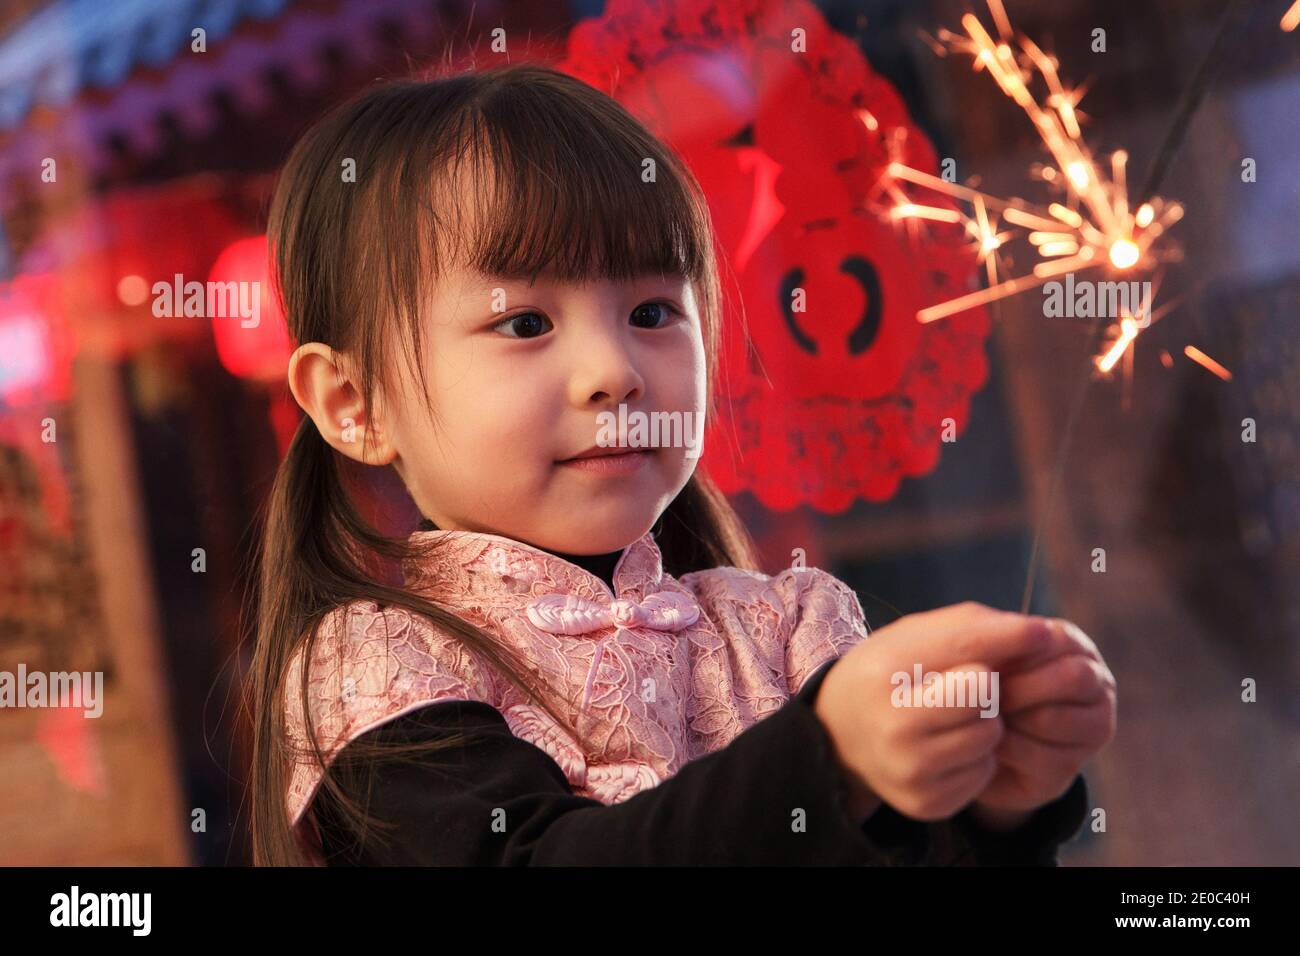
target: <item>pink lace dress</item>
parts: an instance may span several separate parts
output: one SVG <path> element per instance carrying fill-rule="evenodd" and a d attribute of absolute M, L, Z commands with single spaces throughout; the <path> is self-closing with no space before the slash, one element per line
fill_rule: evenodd
<path fill-rule="evenodd" d="M 850 587 L 819 568 L 793 568 L 772 576 L 727 567 L 673 577 L 664 572 L 660 553 L 650 533 L 630 544 L 614 571 L 615 594 L 597 576 L 546 551 L 494 534 L 437 530 L 416 535 L 440 542 L 436 557 L 425 567 L 406 567 L 407 586 L 515 648 L 558 693 L 549 703 L 576 723 L 591 749 L 585 750 L 485 662 L 423 617 L 361 600 L 334 610 L 324 620 L 314 649 L 309 680 L 310 702 L 319 744 L 329 762 L 350 740 L 396 717 L 433 703 L 456 700 L 486 702 L 501 712 L 514 734 L 544 750 L 561 766 L 574 792 L 610 805 L 672 777 L 684 763 L 725 746 L 741 732 L 783 705 L 813 671 L 868 635 L 862 607 Z M 319 785 L 320 769 L 307 759 L 294 766 L 287 797 L 290 820 L 297 825 Z M 306 747 L 305 726 L 297 695 L 286 697 L 286 726 L 295 749 Z M 302 667 L 301 651 L 291 660 L 286 688 L 298 688 Z"/>

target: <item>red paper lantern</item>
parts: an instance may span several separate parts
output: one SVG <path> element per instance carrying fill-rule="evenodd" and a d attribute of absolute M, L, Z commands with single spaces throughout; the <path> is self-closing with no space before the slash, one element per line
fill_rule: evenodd
<path fill-rule="evenodd" d="M 982 308 L 922 326 L 916 310 L 970 290 L 976 263 L 959 228 L 936 222 L 919 246 L 881 219 L 873 204 L 883 168 L 892 158 L 938 173 L 933 150 L 888 82 L 873 73 L 855 43 L 831 29 L 806 0 L 611 0 L 604 15 L 575 26 L 562 69 L 616 98 L 681 155 L 703 186 L 722 249 L 743 293 L 746 338 L 739 313 L 726 315 L 718 396 L 721 419 L 710 422 L 702 466 L 727 494 L 749 489 L 768 508 L 784 511 L 805 503 L 827 512 L 843 511 L 858 497 L 881 501 L 895 494 L 902 477 L 926 474 L 938 461 L 944 419 L 951 418 L 958 433 L 965 427 L 970 396 L 983 385 L 988 370 L 983 350 L 990 326 Z"/>
<path fill-rule="evenodd" d="M 31 534 L 52 530 L 65 534 L 71 526 L 72 512 L 64 455 L 66 441 L 60 441 L 64 404 L 72 397 L 72 366 L 79 347 L 68 321 L 61 278 L 51 273 L 22 274 L 0 285 L 0 413 L 0 443 L 6 453 L 0 480 L 0 564 L 21 573 Z M 34 530 L 23 517 L 35 514 L 46 527 Z M 30 482 L 21 476 L 29 467 L 36 479 Z"/>
<path fill-rule="evenodd" d="M 13 406 L 66 401 L 70 395 L 72 360 L 76 351 L 76 342 L 68 325 L 62 304 L 58 278 L 50 274 L 19 275 L 10 282 L 0 284 L 0 399 L 6 405 Z"/>
<path fill-rule="evenodd" d="M 249 304 L 248 314 L 212 315 L 214 340 L 219 359 L 225 368 L 236 376 L 265 383 L 284 382 L 293 344 L 270 280 L 269 248 L 266 236 L 260 235 L 236 241 L 221 252 L 211 269 L 209 283 L 235 283 L 240 301 Z"/>
<path fill-rule="evenodd" d="M 65 314 L 81 351 L 120 360 L 162 339 L 180 341 L 196 339 L 203 333 L 202 322 L 161 320 L 149 316 L 150 291 L 156 281 L 171 281 L 177 273 L 189 280 L 200 279 L 221 249 L 244 232 L 223 200 L 218 182 L 207 178 L 183 181 L 163 187 L 116 192 L 87 202 L 50 225 L 39 242 L 23 256 L 23 271 L 58 272 Z"/>

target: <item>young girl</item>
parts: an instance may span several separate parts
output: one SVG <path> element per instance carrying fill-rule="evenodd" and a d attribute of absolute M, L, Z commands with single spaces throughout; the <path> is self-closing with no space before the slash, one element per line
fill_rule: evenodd
<path fill-rule="evenodd" d="M 1072 625 L 965 605 L 904 618 L 868 636 L 861 603 L 845 584 L 816 567 L 760 573 L 747 535 L 724 499 L 695 468 L 699 452 L 680 439 L 607 448 L 601 413 L 711 415 L 722 314 L 710 217 L 696 181 L 674 156 L 611 98 L 543 66 L 524 65 L 376 88 L 338 109 L 308 132 L 288 159 L 272 205 L 270 231 L 280 292 L 295 342 L 289 384 L 306 413 L 277 477 L 265 532 L 255 678 L 254 844 L 258 864 L 1048 863 L 1082 821 L 1087 797 L 1079 766 L 1114 733 L 1114 684 L 1094 645 Z M 892 676 L 918 667 L 986 676 L 1002 671 L 1001 715 L 981 717 L 977 707 L 899 708 Z M 404 541 L 377 533 L 354 506 L 347 485 L 365 469 L 392 466 L 425 519 Z"/>

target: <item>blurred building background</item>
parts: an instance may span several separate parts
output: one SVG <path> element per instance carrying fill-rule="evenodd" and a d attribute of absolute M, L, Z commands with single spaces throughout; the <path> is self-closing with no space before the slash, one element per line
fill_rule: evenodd
<path fill-rule="evenodd" d="M 245 864 L 247 730 L 239 712 L 257 514 L 298 413 L 283 388 L 283 328 L 152 314 L 149 291 L 157 280 L 254 277 L 274 173 L 303 128 L 329 106 L 374 81 L 454 58 L 496 63 L 489 32 L 497 26 L 532 59 L 562 60 L 574 24 L 607 13 L 603 3 L 400 0 L 12 0 L 0 5 L 0 670 L 103 670 L 107 699 L 101 720 L 49 710 L 0 710 L 0 864 Z M 821 413 L 785 455 L 756 453 L 728 483 L 773 572 L 798 551 L 856 587 L 873 627 L 905 614 L 967 599 L 1018 610 L 1040 530 L 1032 610 L 1071 617 L 1095 638 L 1120 682 L 1120 735 L 1087 769 L 1094 807 L 1106 810 L 1105 832 L 1086 832 L 1062 854 L 1064 863 L 1146 865 L 1300 863 L 1300 351 L 1295 325 L 1300 303 L 1300 34 L 1278 28 L 1288 3 L 1007 1 L 1015 26 L 1059 57 L 1062 75 L 1086 84 L 1087 137 L 1100 149 L 1127 148 L 1135 181 L 1155 157 L 1209 50 L 1216 50 L 1206 89 L 1159 189 L 1188 209 L 1175 231 L 1184 257 L 1163 274 L 1158 298 L 1177 307 L 1141 338 L 1126 373 L 1082 386 L 1092 369 L 1087 323 L 1045 320 L 1036 293 L 989 306 L 987 338 L 975 337 L 959 440 L 932 447 L 932 460 L 881 487 L 839 469 L 827 448 L 880 438 L 829 422 L 846 387 L 836 376 L 801 407 Z M 921 34 L 956 27 L 970 6 L 953 0 L 840 0 L 815 4 L 827 24 L 859 51 L 934 151 L 992 195 L 1042 198 L 1026 171 L 1045 157 L 1025 117 L 964 59 L 936 56 Z M 754 135 L 711 139 L 708 72 L 676 111 L 699 117 L 708 146 L 754 149 Z M 1190 342 L 1232 370 L 1227 382 L 1182 356 Z M 760 488 L 817 488 L 787 502 Z M 1245 680 L 1258 686 L 1257 702 L 1242 702 Z M 1241 440 L 1245 418 L 1255 421 L 1256 441 Z M 1223 28 L 1224 9 L 1245 11 Z"/>

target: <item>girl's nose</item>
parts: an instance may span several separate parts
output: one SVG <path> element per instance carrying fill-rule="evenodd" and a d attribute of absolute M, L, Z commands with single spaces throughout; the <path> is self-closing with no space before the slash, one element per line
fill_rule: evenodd
<path fill-rule="evenodd" d="M 645 383 L 635 360 L 627 348 L 612 337 L 605 337 L 600 340 L 588 340 L 579 348 L 578 363 L 571 380 L 571 396 L 575 407 L 588 408 L 594 403 L 615 405 L 639 399 L 644 391 Z"/>

